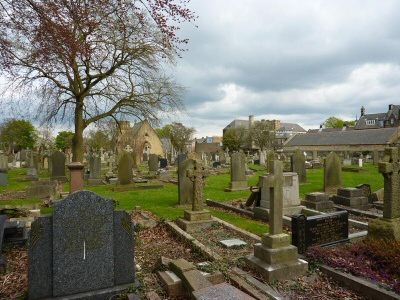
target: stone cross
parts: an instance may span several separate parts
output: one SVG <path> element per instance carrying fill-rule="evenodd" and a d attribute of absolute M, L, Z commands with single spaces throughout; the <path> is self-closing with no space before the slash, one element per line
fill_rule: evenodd
<path fill-rule="evenodd" d="M 200 160 L 195 160 L 194 168 L 186 171 L 186 176 L 192 181 L 194 186 L 193 189 L 194 194 L 192 208 L 193 211 L 202 211 L 203 209 L 203 191 L 204 179 L 209 175 L 209 171 L 205 169 L 205 168 Z"/>
<path fill-rule="evenodd" d="M 283 171 L 283 165 L 281 161 L 274 160 L 269 162 L 268 169 L 270 174 L 272 178 L 270 180 L 271 184 L 270 189 L 270 210 L 269 217 L 270 229 L 269 231 L 270 235 L 275 235 L 283 233 Z"/>
<path fill-rule="evenodd" d="M 398 151 L 398 147 L 390 147 L 385 149 L 384 156 L 378 165 L 378 171 L 383 174 L 384 180 L 384 194 L 383 213 L 383 217 L 389 219 L 394 219 L 400 217 L 400 196 L 399 192 L 400 190 L 399 186 L 400 174 L 399 176 L 400 167 Z"/>

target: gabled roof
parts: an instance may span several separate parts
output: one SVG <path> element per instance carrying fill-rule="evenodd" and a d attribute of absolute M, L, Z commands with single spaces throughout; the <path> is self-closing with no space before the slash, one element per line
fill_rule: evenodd
<path fill-rule="evenodd" d="M 277 132 L 281 131 L 285 131 L 300 132 L 306 132 L 306 130 L 299 125 L 295 123 L 282 123 L 281 121 L 280 126 L 280 127 L 277 131 Z"/>
<path fill-rule="evenodd" d="M 249 128 L 249 120 L 244 120 L 234 119 L 231 123 L 227 125 L 224 129 L 226 129 L 230 127 L 234 127 L 243 126 L 246 128 Z"/>
<path fill-rule="evenodd" d="M 366 129 L 381 128 L 384 126 L 384 122 L 387 118 L 386 117 L 387 113 L 377 113 L 373 114 L 367 114 L 363 116 L 361 116 L 357 123 L 355 127 L 356 130 Z M 367 124 L 367 121 L 375 121 L 374 124 Z"/>
<path fill-rule="evenodd" d="M 284 147 L 301 146 L 324 146 L 347 145 L 388 145 L 393 142 L 392 139 L 394 138 L 398 128 L 380 128 L 382 129 L 360 130 L 354 130 L 336 131 L 299 134 L 295 136 L 282 146 Z"/>

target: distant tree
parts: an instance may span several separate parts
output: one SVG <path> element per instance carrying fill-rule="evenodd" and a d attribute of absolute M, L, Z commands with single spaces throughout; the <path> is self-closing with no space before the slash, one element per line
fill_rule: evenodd
<path fill-rule="evenodd" d="M 170 139 L 171 138 L 171 134 L 173 125 L 172 124 L 168 124 L 161 128 L 156 128 L 155 131 L 157 135 L 160 139 L 162 138 L 166 138 Z"/>
<path fill-rule="evenodd" d="M 275 132 L 273 122 L 265 121 L 255 121 L 253 125 L 249 130 L 249 138 L 252 142 L 254 146 L 258 147 L 262 150 L 263 150 L 269 147 L 273 144 L 275 137 Z"/>
<path fill-rule="evenodd" d="M 322 125 L 326 128 L 342 128 L 344 125 L 345 124 L 349 126 L 353 126 L 355 125 L 355 121 L 344 121 L 340 119 L 333 116 L 330 117 L 324 121 Z"/>
<path fill-rule="evenodd" d="M 185 126 L 181 123 L 173 122 L 171 125 L 171 131 L 170 136 L 172 145 L 180 152 L 184 152 L 184 146 L 186 142 L 191 140 L 193 138 L 193 134 L 197 131 L 194 127 L 187 127 Z"/>
<path fill-rule="evenodd" d="M 74 125 L 74 135 L 72 141 L 73 160 L 83 162 L 83 132 L 91 124 L 105 118 L 119 118 L 123 115 L 130 115 L 140 118 L 146 117 L 155 122 L 166 114 L 184 111 L 182 96 L 184 89 L 176 83 L 165 71 L 165 64 L 174 64 L 188 40 L 177 35 L 180 28 L 179 23 L 194 21 L 196 17 L 187 5 L 188 0 L 82 0 L 76 1 L 54 0 L 50 1 L 36 0 L 0 0 L 0 72 L 6 74 L 9 82 L 9 91 L 16 91 L 12 101 L 18 101 L 17 94 L 22 95 L 21 100 L 26 105 L 26 99 L 35 99 L 40 103 L 39 116 L 46 122 L 71 120 Z"/>
<path fill-rule="evenodd" d="M 96 127 L 90 130 L 86 133 L 84 137 L 84 141 L 85 145 L 89 146 L 92 151 L 98 151 L 102 148 L 106 150 L 115 150 L 116 140 L 118 133 L 118 126 L 114 120 L 110 119 L 111 120 L 105 120 L 98 122 Z"/>
<path fill-rule="evenodd" d="M 223 136 L 222 143 L 223 141 L 223 147 L 224 151 L 227 148 L 232 151 L 239 151 L 241 148 L 246 146 L 246 139 L 247 131 L 245 127 L 246 126 L 239 126 L 237 127 L 232 127 L 228 128 Z"/>
<path fill-rule="evenodd" d="M 11 119 L 7 119 L 4 123 L 0 125 L 0 138 L 2 143 L 3 149 L 6 153 L 12 153 L 28 147 L 32 149 L 35 145 L 37 138 L 35 127 L 29 121 L 23 120 Z"/>
<path fill-rule="evenodd" d="M 40 151 L 47 150 L 54 150 L 55 148 L 55 138 L 52 134 L 53 130 L 52 130 L 48 128 L 46 129 L 37 130 L 36 135 L 37 133 L 36 147 L 40 149 Z"/>
<path fill-rule="evenodd" d="M 74 135 L 74 133 L 69 131 L 60 131 L 56 137 L 55 142 L 56 148 L 61 150 L 63 151 L 68 148 L 71 148 L 72 144 L 72 139 Z"/>

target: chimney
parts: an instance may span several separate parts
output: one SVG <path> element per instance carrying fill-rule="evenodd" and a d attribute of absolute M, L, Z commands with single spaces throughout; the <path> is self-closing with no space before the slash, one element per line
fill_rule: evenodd
<path fill-rule="evenodd" d="M 394 106 L 394 104 L 389 104 L 389 111 L 393 110 Z"/>
<path fill-rule="evenodd" d="M 254 115 L 250 115 L 249 118 L 249 128 L 252 128 L 254 123 Z"/>
<path fill-rule="evenodd" d="M 346 123 L 344 123 L 342 129 L 342 131 L 345 131 L 347 128 L 348 127 Z"/>
<path fill-rule="evenodd" d="M 361 116 L 359 117 L 363 117 L 365 114 L 365 108 L 363 105 L 361 108 Z"/>
<path fill-rule="evenodd" d="M 321 123 L 318 131 L 321 132 L 322 130 L 322 125 Z"/>

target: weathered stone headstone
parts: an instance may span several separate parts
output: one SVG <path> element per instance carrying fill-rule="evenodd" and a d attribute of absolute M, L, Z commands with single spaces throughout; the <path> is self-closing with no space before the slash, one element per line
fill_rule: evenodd
<path fill-rule="evenodd" d="M 150 153 L 148 162 L 149 166 L 149 175 L 154 175 L 156 174 L 158 170 L 159 160 L 157 155 L 155 154 L 151 154 Z"/>
<path fill-rule="evenodd" d="M 332 199 L 335 204 L 347 206 L 357 209 L 367 209 L 371 207 L 368 203 L 368 197 L 364 196 L 364 192 L 362 189 L 354 188 L 340 188 L 338 189 L 337 190 L 337 195 L 332 195 Z"/>
<path fill-rule="evenodd" d="M 90 175 L 88 181 L 88 185 L 93 186 L 102 185 L 101 172 L 101 158 L 97 155 L 92 155 L 90 159 Z"/>
<path fill-rule="evenodd" d="M 186 176 L 187 174 L 187 170 L 192 169 L 195 165 L 195 160 L 193 159 L 186 159 L 178 165 L 178 189 L 179 201 L 179 205 L 183 205 L 192 204 L 193 200 L 193 182 Z"/>
<path fill-rule="evenodd" d="M 8 165 L 8 161 L 7 157 L 3 154 L 0 154 L 0 186 L 7 186 L 8 180 L 7 182 Z"/>
<path fill-rule="evenodd" d="M 124 151 L 121 156 L 118 163 L 118 184 L 121 185 L 127 185 L 132 184 L 133 180 L 133 173 L 132 169 L 133 163 L 131 155 L 127 152 Z"/>
<path fill-rule="evenodd" d="M 28 166 L 27 174 L 25 178 L 25 180 L 30 181 L 34 181 L 38 180 L 38 171 L 36 167 L 35 166 L 34 155 L 33 151 L 29 151 L 29 155 Z"/>
<path fill-rule="evenodd" d="M 58 151 L 53 153 L 50 157 L 51 160 L 52 170 L 51 180 L 66 181 L 67 181 L 67 179 L 65 173 L 65 165 L 66 157 L 64 153 Z"/>
<path fill-rule="evenodd" d="M 306 194 L 305 198 L 306 199 L 301 201 L 301 204 L 309 208 L 321 211 L 329 210 L 334 208 L 334 202 L 330 200 L 329 199 L 329 195 L 324 193 L 319 192 L 316 192 L 312 193 Z"/>
<path fill-rule="evenodd" d="M 376 148 L 373 153 L 373 164 L 374 166 L 378 166 L 379 162 L 379 152 Z"/>
<path fill-rule="evenodd" d="M 298 277 L 306 273 L 308 269 L 308 264 L 305 260 L 298 259 L 298 249 L 290 244 L 290 236 L 283 232 L 283 166 L 281 161 L 269 161 L 268 170 L 273 177 L 271 178 L 272 182 L 271 192 L 272 196 L 270 204 L 270 227 L 269 234 L 263 234 L 260 243 L 254 245 L 254 255 L 245 257 L 245 261 L 248 266 L 262 275 L 264 279 L 270 282 L 277 280 L 283 280 Z"/>
<path fill-rule="evenodd" d="M 41 216 L 32 223 L 29 240 L 29 269 L 28 273 L 29 281 L 29 299 L 39 299 L 57 297 L 68 298 L 72 295 L 76 299 L 108 299 L 113 295 L 123 291 L 129 286 L 138 286 L 134 271 L 134 255 L 133 226 L 130 216 L 124 211 L 114 211 L 112 199 L 101 197 L 90 191 L 79 191 L 70 195 L 65 199 L 55 203 L 52 216 Z"/>
<path fill-rule="evenodd" d="M 293 155 L 291 157 L 291 168 L 292 172 L 296 172 L 298 175 L 299 183 L 307 183 L 307 173 L 305 161 L 305 157 L 303 153 L 300 149 L 297 149 Z"/>
<path fill-rule="evenodd" d="M 341 162 L 340 158 L 336 153 L 332 152 L 327 155 L 327 156 L 324 163 L 324 191 L 329 194 L 336 193 L 337 189 L 342 187 L 342 177 Z"/>
<path fill-rule="evenodd" d="M 229 185 L 229 188 L 226 188 L 225 191 L 234 191 L 247 190 L 248 188 L 248 183 L 246 177 L 246 175 L 245 154 L 241 152 L 237 152 L 232 155 L 231 160 L 231 181 Z"/>
<path fill-rule="evenodd" d="M 385 149 L 384 156 L 378 165 L 378 169 L 384 178 L 384 190 L 383 213 L 383 217 L 372 220 L 369 224 L 368 236 L 375 239 L 392 239 L 400 241 L 400 224 L 399 220 L 400 216 L 400 164 L 397 147 L 390 147 Z"/>
<path fill-rule="evenodd" d="M 186 154 L 179 154 L 177 158 L 178 168 L 179 166 L 182 162 L 188 158 Z"/>
<path fill-rule="evenodd" d="M 186 169 L 186 175 L 193 183 L 193 191 L 192 210 L 184 210 L 184 218 L 179 218 L 177 222 L 180 227 L 184 230 L 188 232 L 204 228 L 211 226 L 212 222 L 211 216 L 211 212 L 203 209 L 203 191 L 204 179 L 209 175 L 209 171 L 205 168 L 200 160 L 195 160 L 194 162 L 193 169 Z"/>

